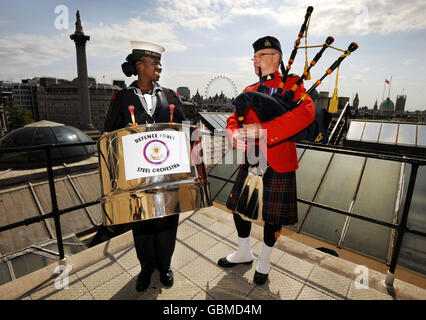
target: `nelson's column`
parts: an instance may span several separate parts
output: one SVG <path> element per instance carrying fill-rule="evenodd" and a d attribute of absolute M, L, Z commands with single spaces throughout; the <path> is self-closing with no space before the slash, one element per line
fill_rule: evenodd
<path fill-rule="evenodd" d="M 87 66 L 86 53 L 85 49 L 86 43 L 90 38 L 90 36 L 85 35 L 82 28 L 79 11 L 77 9 L 76 18 L 76 22 L 75 24 L 76 28 L 74 34 L 70 35 L 70 38 L 75 42 L 77 62 L 78 78 L 79 104 L 80 102 L 80 128 L 84 131 L 90 136 L 96 132 L 89 132 L 92 131 L 97 131 L 92 123 L 91 111 L 89 93 Z"/>

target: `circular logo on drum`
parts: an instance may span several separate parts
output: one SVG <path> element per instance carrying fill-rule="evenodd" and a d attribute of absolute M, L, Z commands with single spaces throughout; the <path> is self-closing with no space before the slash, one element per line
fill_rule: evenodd
<path fill-rule="evenodd" d="M 144 155 L 144 157 L 148 162 L 152 164 L 157 165 L 161 164 L 167 160 L 169 156 L 169 150 L 167 146 L 163 141 L 157 140 L 150 140 L 145 146 L 143 151 Z"/>

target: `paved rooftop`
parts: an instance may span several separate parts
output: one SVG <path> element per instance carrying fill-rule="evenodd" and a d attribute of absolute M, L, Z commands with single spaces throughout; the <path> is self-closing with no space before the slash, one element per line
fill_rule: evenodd
<path fill-rule="evenodd" d="M 245 300 L 359 300 L 426 299 L 426 290 L 396 279 L 392 290 L 387 289 L 383 283 L 385 275 L 368 269 L 368 289 L 359 289 L 357 279 L 362 273 L 356 264 L 321 252 L 284 236 L 279 238 L 273 250 L 271 260 L 272 266 L 267 283 L 261 286 L 252 282 L 257 260 L 251 265 L 243 265 L 224 270 L 216 265 L 218 259 L 234 251 L 237 246 L 238 237 L 232 219 L 232 215 L 215 207 L 209 207 L 196 212 L 181 213 L 176 245 L 171 265 L 175 276 L 175 285 L 168 289 L 160 283 L 158 270 L 153 273 L 150 288 L 141 294 L 135 290 L 136 279 L 140 268 L 130 231 L 98 245 L 18 279 L 0 286 L 0 299 L 61 300 L 107 300 L 112 299 L 143 300 L 162 299 L 173 300 Z M 55 284 L 55 268 L 64 263 L 72 268 L 69 274 L 68 289 L 56 289 Z M 253 224 L 251 234 L 251 246 L 256 259 L 262 246 L 263 228 Z"/>

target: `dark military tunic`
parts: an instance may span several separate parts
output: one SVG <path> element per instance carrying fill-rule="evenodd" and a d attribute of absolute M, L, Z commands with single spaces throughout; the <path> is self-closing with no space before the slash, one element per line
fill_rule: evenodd
<path fill-rule="evenodd" d="M 148 123 L 154 123 L 169 122 L 170 118 L 170 114 L 169 105 L 174 103 L 175 107 L 173 121 L 179 123 L 180 123 L 186 118 L 183 109 L 180 99 L 177 94 L 173 90 L 162 87 L 157 83 L 154 83 L 153 94 L 153 114 L 148 114 L 148 105 L 142 92 L 138 86 L 137 81 L 135 81 L 128 87 L 120 91 L 113 95 L 106 119 L 105 121 L 104 130 L 109 132 L 123 128 L 129 123 L 132 123 L 131 115 L 128 109 L 130 105 L 134 106 L 135 121 L 140 125 Z"/>

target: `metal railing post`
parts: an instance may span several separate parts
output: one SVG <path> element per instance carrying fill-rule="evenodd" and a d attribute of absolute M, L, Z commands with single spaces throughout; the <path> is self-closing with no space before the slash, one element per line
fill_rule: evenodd
<path fill-rule="evenodd" d="M 413 193 L 417 174 L 418 169 L 419 165 L 417 163 L 413 163 L 411 169 L 410 178 L 403 210 L 401 221 L 397 229 L 397 238 L 393 254 L 392 255 L 391 263 L 385 281 L 385 286 L 393 286 L 395 275 L 395 271 L 399 255 L 403 240 L 404 235 L 407 230 L 407 221 Z"/>
<path fill-rule="evenodd" d="M 348 107 L 345 113 L 345 120 L 344 127 L 346 132 L 347 132 L 349 128 L 348 127 L 349 124 L 348 123 L 351 115 L 350 108 L 351 107 Z"/>
<path fill-rule="evenodd" d="M 52 210 L 54 216 L 55 228 L 57 240 L 59 256 L 59 259 L 62 260 L 64 259 L 64 252 L 62 235 L 60 223 L 60 218 L 55 188 L 53 170 L 51 156 L 51 146 L 45 148 L 45 152 L 46 158 L 49 181 L 49 186 L 51 198 Z"/>

